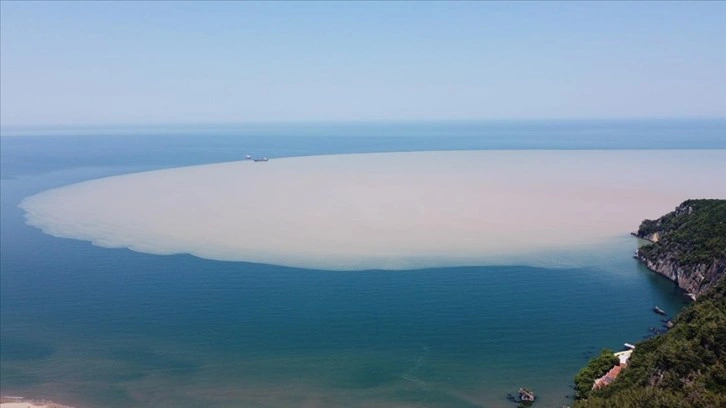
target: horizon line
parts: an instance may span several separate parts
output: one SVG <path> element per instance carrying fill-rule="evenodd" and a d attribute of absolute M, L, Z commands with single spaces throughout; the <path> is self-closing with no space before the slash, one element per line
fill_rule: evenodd
<path fill-rule="evenodd" d="M 599 117 L 565 118 L 536 117 L 524 118 L 471 118 L 465 119 L 461 118 L 455 119 L 448 118 L 420 119 L 312 119 L 286 120 L 265 120 L 231 121 L 157 122 L 122 123 L 95 123 L 91 122 L 81 123 L 20 124 L 4 125 L 0 124 L 0 130 L 53 130 L 76 129 L 98 129 L 160 127 L 177 127 L 186 126 L 195 127 L 218 126 L 227 127 L 257 125 L 305 125 L 328 124 L 332 125 L 357 124 L 387 124 L 440 123 L 487 123 L 536 122 L 588 122 L 597 121 L 620 122 L 655 121 L 726 121 L 726 116 L 674 116 L 670 117 L 652 116 L 644 117 Z"/>

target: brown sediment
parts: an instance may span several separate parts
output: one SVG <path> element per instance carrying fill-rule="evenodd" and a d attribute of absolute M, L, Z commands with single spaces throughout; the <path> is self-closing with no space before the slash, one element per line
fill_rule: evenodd
<path fill-rule="evenodd" d="M 28 223 L 54 236 L 92 241 L 102 247 L 121 247 L 156 254 L 190 253 L 206 259 L 263 263 L 319 269 L 405 269 L 457 265 L 505 264 L 531 258 L 527 265 L 548 266 L 552 259 L 568 261 L 561 256 L 549 256 L 553 252 L 602 245 L 641 221 L 648 214 L 668 211 L 672 203 L 694 196 L 726 195 L 717 173 L 726 173 L 726 152 L 696 152 L 522 151 L 468 151 L 367 154 L 285 158 L 258 167 L 246 161 L 153 171 L 94 180 L 43 192 L 21 202 Z M 684 172 L 684 157 L 695 167 Z"/>

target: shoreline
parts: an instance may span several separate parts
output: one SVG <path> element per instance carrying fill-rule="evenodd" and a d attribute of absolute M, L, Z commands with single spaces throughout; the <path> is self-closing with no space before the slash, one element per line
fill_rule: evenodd
<path fill-rule="evenodd" d="M 17 396 L 0 396 L 0 408 L 76 408 L 71 406 L 59 404 L 49 400 L 28 398 Z"/>
<path fill-rule="evenodd" d="M 682 296 L 688 299 L 692 302 L 696 301 L 697 297 L 692 293 L 681 287 L 677 279 L 672 278 L 662 271 L 655 268 L 645 257 L 640 254 L 640 246 L 635 252 L 634 259 L 644 266 L 650 271 L 674 283 L 674 284 L 680 291 Z M 637 232 L 632 232 L 629 234 L 637 238 L 649 242 L 650 244 L 654 244 L 659 242 L 645 237 L 638 236 Z"/>

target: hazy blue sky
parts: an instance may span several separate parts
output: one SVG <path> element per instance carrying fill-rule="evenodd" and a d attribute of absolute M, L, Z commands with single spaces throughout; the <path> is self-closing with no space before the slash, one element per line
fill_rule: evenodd
<path fill-rule="evenodd" d="M 2 125 L 103 124 L 325 120 L 580 118 L 625 117 L 726 117 L 726 2 L 653 3 L 560 2 L 556 3 L 347 3 L 128 2 L 25 3 L 5 1 L 1 3 L 0 109 Z"/>

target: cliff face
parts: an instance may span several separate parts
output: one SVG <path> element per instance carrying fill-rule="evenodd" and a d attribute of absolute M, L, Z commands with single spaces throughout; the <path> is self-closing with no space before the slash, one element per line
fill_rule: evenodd
<path fill-rule="evenodd" d="M 672 212 L 655 220 L 644 220 L 635 235 L 652 242 L 637 251 L 636 257 L 650 269 L 670 279 L 695 299 L 701 293 L 714 285 L 720 276 L 726 275 L 726 200 L 688 200 L 681 204 Z"/>
<path fill-rule="evenodd" d="M 726 200 L 688 200 L 680 205 L 672 212 L 656 220 L 644 220 L 636 235 L 652 242 L 638 250 L 637 257 L 652 270 L 667 277 L 692 294 L 695 301 L 683 309 L 673 321 L 674 326 L 666 333 L 637 343 L 627 364 L 615 381 L 606 387 L 589 390 L 581 374 L 575 377 L 579 399 L 573 404 L 574 408 L 625 408 L 666 407 L 681 408 L 726 407 Z M 580 372 L 589 374 L 595 366 L 592 362 Z M 584 387 L 585 393 L 579 392 Z"/>
<path fill-rule="evenodd" d="M 717 279 L 726 272 L 726 263 L 723 259 L 715 260 L 710 264 L 703 263 L 687 266 L 680 265 L 677 261 L 665 258 L 658 258 L 654 261 L 648 259 L 639 253 L 638 258 L 650 269 L 664 276 L 673 281 L 689 295 L 693 300 L 702 292 L 712 286 Z"/>

